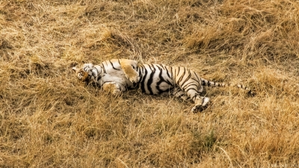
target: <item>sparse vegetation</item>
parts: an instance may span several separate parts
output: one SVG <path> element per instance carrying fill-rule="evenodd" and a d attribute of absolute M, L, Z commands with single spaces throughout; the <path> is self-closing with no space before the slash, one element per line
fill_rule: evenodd
<path fill-rule="evenodd" d="M 299 3 L 294 0 L 259 0 L 255 1 L 239 0 L 107 0 L 100 1 L 88 0 L 4 0 L 0 2 L 0 167 L 293 167 L 298 167 L 299 149 L 299 77 L 299 49 L 298 45 L 299 33 Z M 208 88 L 206 93 L 213 102 L 203 113 L 189 114 L 191 103 L 179 101 L 171 97 L 151 96 L 134 91 L 130 91 L 119 98 L 115 98 L 102 92 L 97 88 L 79 83 L 71 70 L 72 66 L 86 62 L 99 63 L 110 58 L 125 58 L 148 62 L 185 66 L 194 70 L 207 79 L 236 83 L 243 83 L 256 91 L 256 97 L 248 97 L 238 89 Z"/>

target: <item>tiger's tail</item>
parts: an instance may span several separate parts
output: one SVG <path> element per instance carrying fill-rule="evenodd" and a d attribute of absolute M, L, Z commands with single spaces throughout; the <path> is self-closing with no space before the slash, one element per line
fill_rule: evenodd
<path fill-rule="evenodd" d="M 214 87 L 236 87 L 244 90 L 247 91 L 248 94 L 251 95 L 255 95 L 255 94 L 250 88 L 245 86 L 246 85 L 238 84 L 232 85 L 229 83 L 222 83 L 211 81 L 201 78 L 201 81 L 203 86 Z"/>

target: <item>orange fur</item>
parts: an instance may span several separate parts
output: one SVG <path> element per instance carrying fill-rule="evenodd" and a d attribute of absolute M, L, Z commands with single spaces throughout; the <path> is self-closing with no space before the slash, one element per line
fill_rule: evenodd
<path fill-rule="evenodd" d="M 121 67 L 124 72 L 126 76 L 130 81 L 134 83 L 138 82 L 139 78 L 138 80 L 138 75 L 137 71 L 133 69 L 133 67 L 137 67 L 137 61 L 125 59 L 119 59 Z"/>

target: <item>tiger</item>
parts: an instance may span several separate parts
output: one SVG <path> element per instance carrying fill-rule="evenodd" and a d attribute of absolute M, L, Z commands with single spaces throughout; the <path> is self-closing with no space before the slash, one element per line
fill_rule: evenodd
<path fill-rule="evenodd" d="M 135 60 L 123 59 L 111 59 L 103 62 L 98 65 L 94 65 L 91 63 L 84 64 L 81 68 L 72 67 L 73 70 L 76 74 L 78 79 L 86 84 L 93 83 L 97 85 L 103 90 L 117 96 L 128 90 L 140 88 L 143 93 L 153 95 L 157 95 L 166 92 L 170 92 L 172 96 L 187 100 L 191 100 L 194 104 L 190 111 L 194 113 L 206 109 L 210 99 L 209 97 L 201 96 L 204 90 L 203 86 L 224 87 L 234 86 L 246 90 L 249 94 L 253 94 L 250 88 L 240 84 L 232 85 L 228 83 L 221 83 L 207 80 L 201 77 L 194 71 L 185 67 L 173 66 L 169 66 L 162 64 L 142 64 Z"/>

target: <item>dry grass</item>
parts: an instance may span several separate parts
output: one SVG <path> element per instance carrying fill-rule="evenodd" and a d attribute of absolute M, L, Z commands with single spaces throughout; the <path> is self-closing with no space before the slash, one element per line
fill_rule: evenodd
<path fill-rule="evenodd" d="M 299 30 L 299 3 L 294 0 L 249 1 L 245 0 L 163 0 L 108 1 L 82 0 L 78 1 L 66 0 L 5 0 L 0 2 L 0 167 L 233 167 L 298 167 L 299 149 L 299 88 L 298 81 L 299 69 L 298 48 Z M 133 91 L 124 94 L 122 98 L 113 98 L 90 86 L 86 87 L 79 83 L 71 71 L 71 66 L 85 62 L 97 63 L 110 58 L 127 58 L 147 62 L 157 62 L 172 65 L 183 65 L 195 70 L 205 78 L 227 82 L 242 82 L 257 91 L 256 97 L 248 97 L 237 89 L 207 89 L 207 94 L 213 102 L 203 113 L 189 114 L 191 104 L 167 97 L 149 96 Z"/>

